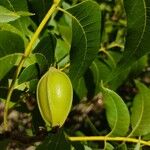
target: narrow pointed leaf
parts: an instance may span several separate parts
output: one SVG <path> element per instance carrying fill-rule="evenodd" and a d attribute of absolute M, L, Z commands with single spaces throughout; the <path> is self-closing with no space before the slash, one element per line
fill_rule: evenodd
<path fill-rule="evenodd" d="M 6 8 L 2 6 L 0 6 L 0 23 L 9 23 L 7 22 L 13 21 L 19 18 L 21 17 L 16 13 L 12 11 L 11 11 Z"/>
<path fill-rule="evenodd" d="M 111 129 L 111 133 L 110 131 L 109 135 L 118 136 L 123 136 L 127 134 L 129 127 L 130 122 L 130 118 L 128 109 L 126 105 L 120 96 L 115 93 L 114 91 L 110 90 L 109 89 L 102 86 L 101 88 L 102 88 L 103 99 L 106 111 L 107 120 Z"/>
<path fill-rule="evenodd" d="M 81 77 L 92 62 L 96 56 L 97 53 L 100 45 L 100 33 L 101 19 L 101 15 L 100 8 L 98 4 L 92 1 L 85 1 L 67 10 L 70 14 L 72 17 L 72 39 L 70 57 L 70 76 L 72 80 L 73 83 Z"/>
<path fill-rule="evenodd" d="M 136 85 L 139 90 L 139 93 L 135 96 L 132 109 L 131 121 L 132 129 L 132 133 L 129 135 L 135 135 L 139 136 L 148 134 L 149 132 L 150 134 L 150 99 L 149 101 L 150 93 L 150 89 L 148 88 L 143 84 L 138 81 L 136 81 Z"/>
<path fill-rule="evenodd" d="M 125 46 L 124 53 L 122 58 L 119 62 L 115 71 L 109 76 L 108 81 L 112 80 L 113 78 L 117 78 L 119 74 L 128 68 L 140 58 L 146 54 L 150 52 L 150 46 L 149 42 L 150 36 L 150 12 L 150 4 L 149 0 L 125 0 L 124 3 L 127 19 L 127 33 Z"/>
<path fill-rule="evenodd" d="M 26 17 L 29 16 L 33 16 L 34 14 L 27 11 L 19 11 L 16 13 L 20 16 Z"/>

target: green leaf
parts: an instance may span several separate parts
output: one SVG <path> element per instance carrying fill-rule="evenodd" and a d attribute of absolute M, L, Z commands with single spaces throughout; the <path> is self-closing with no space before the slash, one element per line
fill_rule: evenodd
<path fill-rule="evenodd" d="M 3 31 L 7 31 L 17 34 L 21 37 L 22 37 L 23 40 L 24 38 L 24 42 L 25 41 L 23 33 L 15 27 L 10 24 L 4 23 L 5 24 L 0 24 L 0 30 Z"/>
<path fill-rule="evenodd" d="M 84 145 L 79 142 L 71 142 L 72 147 L 73 145 L 73 150 L 85 150 L 84 147 Z"/>
<path fill-rule="evenodd" d="M 135 82 L 138 89 L 139 89 L 139 93 L 135 96 L 133 103 L 131 118 L 131 121 L 132 131 L 130 135 L 135 135 L 139 136 L 148 134 L 149 132 L 150 134 L 150 110 L 149 112 L 150 104 L 149 98 L 150 96 L 150 89 L 148 88 L 143 84 L 138 81 Z"/>
<path fill-rule="evenodd" d="M 43 74 L 48 68 L 48 64 L 46 58 L 41 54 L 36 53 L 36 54 L 29 55 L 31 56 L 27 58 L 24 64 L 25 69 L 26 68 L 25 71 L 23 71 L 19 80 L 20 83 L 30 79 L 33 78 L 33 75 L 34 75 L 34 77 L 38 74 L 36 73 Z M 0 80 L 2 80 L 4 77 L 13 67 L 18 65 L 20 58 L 21 60 L 22 54 L 15 54 L 17 53 L 9 55 L 8 55 L 4 57 L 0 58 Z M 35 63 L 37 64 L 38 72 L 33 72 L 34 74 L 32 74 L 27 75 L 30 71 L 31 68 L 35 71 L 35 67 L 34 69 L 29 65 L 35 65 Z M 26 67 L 29 67 L 28 70 Z M 1 84 L 1 81 L 0 82 Z"/>
<path fill-rule="evenodd" d="M 37 79 L 32 79 L 34 80 L 30 80 L 29 85 L 29 91 L 33 93 L 36 91 L 37 85 L 39 80 Z"/>
<path fill-rule="evenodd" d="M 119 74 L 123 71 L 129 67 L 134 63 L 140 58 L 146 54 L 150 52 L 150 43 L 149 45 L 150 33 L 149 27 L 150 25 L 150 12 L 149 10 L 150 4 L 148 0 L 135 0 L 129 1 L 131 0 L 125 0 L 124 3 L 126 13 L 127 17 L 127 34 L 126 39 L 125 48 L 123 56 L 119 62 L 115 71 L 109 76 L 108 81 L 112 80 L 113 78 L 117 78 L 118 74 Z"/>
<path fill-rule="evenodd" d="M 113 70 L 114 70 L 114 66 L 111 66 L 113 65 L 109 63 L 110 59 L 105 60 L 105 59 L 100 58 L 96 58 L 93 62 L 91 66 L 90 65 L 90 69 L 92 72 L 95 85 L 95 94 L 99 92 L 100 89 L 99 86 L 101 79 L 104 82 L 106 82 L 108 77 Z M 119 74 L 118 78 L 113 79 L 109 84 L 109 86 L 112 90 L 116 90 L 125 80 L 128 76 L 128 74 L 130 70 L 128 70 L 130 69 L 126 70 L 120 74 Z M 119 77 L 119 81 L 118 79 Z"/>
<path fill-rule="evenodd" d="M 73 18 L 69 16 L 69 15 L 65 13 L 58 19 L 60 20 L 51 20 L 51 24 L 55 27 L 55 32 L 59 32 L 59 35 L 60 33 L 62 39 L 70 46 L 71 46 L 72 29 L 72 24 L 71 26 L 72 19 Z M 62 5 L 63 9 L 69 9 L 71 6 L 68 4 L 64 2 L 62 2 Z"/>
<path fill-rule="evenodd" d="M 35 53 L 39 53 L 43 54 L 46 58 L 49 64 L 49 66 L 54 63 L 54 53 L 56 46 L 56 38 L 51 34 L 49 34 L 47 35 L 40 40 L 40 41 L 36 47 L 33 52 Z"/>
<path fill-rule="evenodd" d="M 114 91 L 110 90 L 107 88 L 103 87 L 103 85 L 101 85 L 102 92 L 103 96 L 104 105 L 106 110 L 106 114 L 109 125 L 111 129 L 111 133 L 110 131 L 109 135 L 118 136 L 123 136 L 127 134 L 129 127 L 130 122 L 130 118 L 128 109 L 126 105 L 120 96 L 115 93 Z"/>
<path fill-rule="evenodd" d="M 19 35 L 12 32 L 6 31 L 0 31 L 0 58 L 10 54 L 17 53 L 22 53 L 24 50 L 24 43 L 22 39 Z"/>
<path fill-rule="evenodd" d="M 87 90 L 84 79 L 82 76 L 75 84 L 74 82 L 74 90 L 77 95 L 79 99 L 80 100 L 87 96 Z"/>
<path fill-rule="evenodd" d="M 95 59 L 90 67 L 91 70 L 93 74 L 93 77 L 95 85 L 95 93 L 99 93 L 100 89 L 99 85 L 101 80 L 106 81 L 107 78 L 109 74 L 112 70 L 112 69 L 104 60 L 100 59 Z"/>
<path fill-rule="evenodd" d="M 26 43 L 24 44 L 27 44 L 29 39 L 30 39 L 33 34 L 31 30 L 29 29 L 33 29 L 32 30 L 36 28 L 36 27 L 32 20 L 28 17 L 20 17 L 20 18 L 14 21 L 10 22 L 11 24 L 12 25 L 22 32 L 24 37 L 23 39 L 26 39 Z M 5 0 L 1 0 L 0 2 L 0 6 L 1 5 L 6 8 L 10 10 L 11 11 L 16 12 L 20 12 L 20 11 L 24 12 L 28 12 L 28 5 L 26 0 L 14 0 L 16 1 L 12 0 L 14 1 L 10 0 L 12 1 L 8 0 L 7 1 Z"/>
<path fill-rule="evenodd" d="M 24 82 L 30 81 L 30 80 L 38 78 L 39 72 L 38 73 L 38 68 L 37 64 L 33 64 L 29 66 L 22 71 L 19 77 L 18 84 L 20 84 Z"/>
<path fill-rule="evenodd" d="M 121 86 L 121 85 L 127 78 L 128 80 L 127 76 L 128 77 L 130 71 L 130 67 L 129 69 L 125 70 L 118 75 L 118 78 L 116 78 L 109 83 L 109 87 L 113 90 L 117 90 L 118 87 Z M 118 79 L 119 79 L 119 80 L 118 81 Z"/>
<path fill-rule="evenodd" d="M 40 23 L 41 21 L 45 15 L 48 11 L 49 7 L 50 8 L 53 1 L 51 0 L 31 0 L 29 1 L 28 1 L 33 10 L 33 12 L 35 12 L 36 16 L 37 16 L 39 17 L 35 20 L 39 19 L 38 20 Z"/>
<path fill-rule="evenodd" d="M 0 6 L 1 5 L 12 11 L 15 11 L 13 10 L 18 11 L 27 11 L 28 9 L 27 5 L 27 1 L 25 0 L 20 0 L 22 1 L 18 0 L 13 1 L 11 0 L 12 1 L 8 0 L 1 0 L 0 2 Z"/>
<path fill-rule="evenodd" d="M 16 102 L 20 99 L 20 95 L 22 94 L 22 91 L 17 90 L 19 89 L 14 89 L 14 90 L 11 97 L 11 101 L 9 103 L 9 108 L 13 108 L 11 107 L 15 106 Z M 4 105 L 5 104 L 7 97 L 8 91 L 8 87 L 0 87 L 0 103 L 1 101 Z"/>
<path fill-rule="evenodd" d="M 114 150 L 114 148 L 110 143 L 106 142 L 105 141 L 105 145 L 104 150 Z"/>
<path fill-rule="evenodd" d="M 84 146 L 85 150 L 91 150 L 93 149 L 86 145 Z"/>
<path fill-rule="evenodd" d="M 5 23 L 16 20 L 17 19 L 21 17 L 16 13 L 12 11 L 11 11 L 6 8 L 2 6 L 0 6 L 0 23 Z"/>
<path fill-rule="evenodd" d="M 17 14 L 24 17 L 31 16 L 35 15 L 34 14 L 27 11 L 17 11 Z"/>
<path fill-rule="evenodd" d="M 130 70 L 130 75 L 133 79 L 133 77 L 137 77 L 143 70 L 147 65 L 148 67 L 148 55 L 146 55 L 142 57 L 137 61 L 133 64 Z"/>
<path fill-rule="evenodd" d="M 69 46 L 70 47 L 71 42 L 71 38 L 70 38 L 72 35 L 71 36 L 72 32 L 71 33 L 72 28 L 66 23 L 65 25 L 60 23 L 59 21 L 59 25 L 57 22 L 58 29 L 61 35 L 64 40 Z M 65 17 L 64 16 L 64 18 L 65 18 Z M 67 24 L 67 25 L 66 26 L 66 24 Z"/>
<path fill-rule="evenodd" d="M 15 64 L 16 66 L 19 59 L 20 59 L 22 55 L 20 54 L 10 54 L 12 55 L 8 55 L 4 57 L 0 58 L 0 81 L 14 66 Z"/>
<path fill-rule="evenodd" d="M 100 43 L 100 37 L 101 17 L 101 13 L 100 8 L 98 4 L 92 1 L 85 1 L 67 10 L 71 15 L 72 17 L 72 39 L 70 57 L 70 76 L 72 80 L 73 84 L 75 82 L 81 77 L 92 62 L 96 56 L 97 53 L 99 49 Z"/>
<path fill-rule="evenodd" d="M 10 101 L 9 105 L 9 109 L 13 107 L 14 105 L 15 107 L 16 102 L 14 102 Z M 5 104 L 6 100 L 7 99 L 4 99 L 0 98 L 0 103 L 1 103 Z M 6 92 L 6 94 L 7 94 L 7 93 Z"/>
<path fill-rule="evenodd" d="M 117 147 L 117 150 L 128 150 L 126 143 L 123 143 L 121 144 Z"/>
<path fill-rule="evenodd" d="M 24 67 L 27 67 L 33 64 L 37 63 L 39 67 L 40 74 L 42 74 L 46 71 L 48 70 L 48 63 L 44 55 L 40 53 L 34 53 L 36 54 L 31 54 L 26 60 L 24 64 Z"/>
<path fill-rule="evenodd" d="M 57 43 L 55 52 L 55 56 L 57 63 L 58 66 L 61 67 L 62 67 L 69 62 L 69 49 L 70 49 L 68 44 L 63 40 L 59 39 L 57 39 Z"/>
<path fill-rule="evenodd" d="M 141 145 L 140 143 L 137 143 L 134 148 L 134 150 L 142 150 Z"/>
<path fill-rule="evenodd" d="M 38 146 L 36 150 L 70 150 L 70 146 L 71 146 L 67 140 L 66 141 L 65 136 L 62 130 L 62 128 L 58 133 L 54 134 L 50 133 L 52 134 L 48 135 L 42 144 Z"/>

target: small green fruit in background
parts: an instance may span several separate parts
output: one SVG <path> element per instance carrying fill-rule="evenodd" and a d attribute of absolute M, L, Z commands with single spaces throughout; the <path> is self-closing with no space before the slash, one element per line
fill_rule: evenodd
<path fill-rule="evenodd" d="M 43 76 L 40 80 L 37 87 L 37 100 L 39 109 L 42 117 L 46 123 L 48 125 L 52 127 L 58 126 L 61 127 L 64 123 L 70 111 L 72 103 L 73 95 L 73 90 L 71 82 L 68 76 L 64 73 L 57 69 L 53 67 L 50 67 L 50 68 Z"/>

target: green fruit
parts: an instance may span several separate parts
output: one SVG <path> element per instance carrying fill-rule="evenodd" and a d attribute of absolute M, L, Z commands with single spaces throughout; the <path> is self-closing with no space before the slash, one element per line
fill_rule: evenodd
<path fill-rule="evenodd" d="M 39 109 L 42 117 L 46 123 L 52 127 L 58 126 L 61 127 L 64 123 L 70 111 L 72 103 L 73 95 L 73 90 L 71 82 L 68 76 L 64 73 L 57 69 L 53 67 L 50 67 L 50 68 L 40 80 L 37 87 L 37 100 Z"/>

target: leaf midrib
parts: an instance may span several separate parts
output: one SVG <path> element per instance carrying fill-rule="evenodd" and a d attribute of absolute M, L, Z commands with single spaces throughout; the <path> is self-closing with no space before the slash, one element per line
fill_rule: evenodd
<path fill-rule="evenodd" d="M 144 107 L 144 100 L 143 95 L 139 96 L 142 98 L 140 98 L 142 103 L 141 109 L 142 107 L 139 119 L 137 122 L 136 126 L 134 128 L 128 136 L 129 137 L 133 135 L 136 130 L 139 126 L 143 117 Z"/>
<path fill-rule="evenodd" d="M 85 60 L 87 53 L 87 40 L 85 31 L 79 20 L 74 16 L 70 13 L 68 12 L 69 15 L 75 20 L 76 20 L 76 21 L 79 25 L 83 32 L 83 35 L 85 39 L 85 48 L 84 55 L 82 56 L 84 56 L 82 60 L 84 61 L 81 61 L 81 65 L 80 65 L 78 70 L 76 74 L 73 79 L 74 81 L 76 79 L 80 71 L 81 70 Z M 78 5 L 74 6 L 75 7 Z M 73 8 L 72 6 L 71 9 Z M 84 1 L 83 3 L 85 3 Z M 80 2 L 80 4 L 81 4 L 81 3 Z"/>
<path fill-rule="evenodd" d="M 118 120 L 117 122 L 118 118 L 117 120 L 118 116 L 118 108 L 117 110 L 116 104 L 113 99 L 112 96 L 109 96 L 111 100 L 114 104 L 115 109 L 114 107 L 114 109 L 116 114 L 115 121 L 113 128 L 111 132 L 106 135 L 109 136 L 114 133 L 115 129 L 117 125 Z M 108 93 L 109 95 L 109 92 Z"/>

